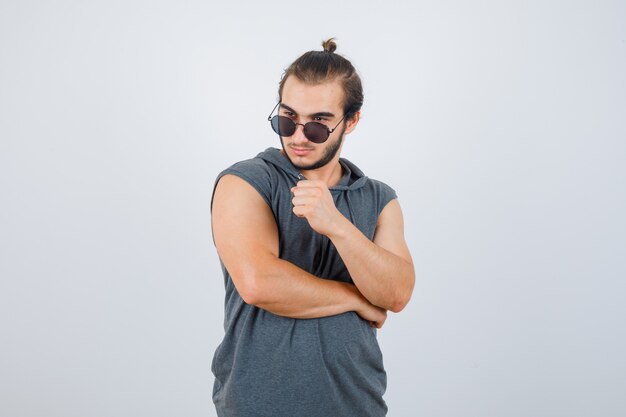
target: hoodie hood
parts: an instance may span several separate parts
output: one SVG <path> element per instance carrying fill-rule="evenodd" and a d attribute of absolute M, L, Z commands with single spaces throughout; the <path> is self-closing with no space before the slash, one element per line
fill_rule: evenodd
<path fill-rule="evenodd" d="M 329 190 L 338 190 L 342 191 L 353 190 L 360 188 L 367 182 L 367 177 L 358 167 L 348 160 L 340 157 L 338 162 L 344 167 L 344 172 L 339 182 L 334 186 L 329 188 Z M 256 157 L 266 161 L 290 175 L 296 180 L 306 179 L 299 170 L 291 162 L 286 155 L 282 154 L 279 148 L 269 147 L 267 149 L 259 153 Z"/>

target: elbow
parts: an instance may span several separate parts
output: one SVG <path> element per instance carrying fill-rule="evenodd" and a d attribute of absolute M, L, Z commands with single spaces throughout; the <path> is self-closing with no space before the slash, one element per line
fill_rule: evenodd
<path fill-rule="evenodd" d="M 231 277 L 240 296 L 246 304 L 258 306 L 264 303 L 266 297 L 265 297 L 262 284 L 263 279 L 262 278 L 258 271 L 249 271 L 239 274 L 238 278 Z"/>
<path fill-rule="evenodd" d="M 389 310 L 395 313 L 401 312 L 408 304 L 411 298 L 414 286 L 415 279 L 414 277 L 414 273 L 412 273 L 408 281 L 408 285 L 402 290 L 404 291 L 399 291 L 389 308 Z"/>
<path fill-rule="evenodd" d="M 282 272 L 282 261 L 275 255 L 271 253 L 260 253 L 249 259 L 242 259 L 236 264 L 235 269 L 231 275 L 233 282 L 239 294 L 245 303 L 251 305 L 266 309 L 273 306 L 280 298 L 279 290 L 280 286 Z"/>
<path fill-rule="evenodd" d="M 272 287 L 279 269 L 278 258 L 273 254 L 262 251 L 252 256 L 238 256 L 233 255 L 228 259 L 229 263 L 224 263 L 224 267 L 231 280 L 236 292 L 246 304 L 254 305 L 260 307 L 260 304 L 266 303 L 269 298 L 273 298 Z"/>
<path fill-rule="evenodd" d="M 260 298 L 257 291 L 253 290 L 249 284 L 247 284 L 239 287 L 237 290 L 240 296 L 246 304 L 253 305 L 258 305 L 260 301 Z"/>
<path fill-rule="evenodd" d="M 392 303 L 389 307 L 390 308 L 388 309 L 394 313 L 398 313 L 402 311 L 406 306 L 408 303 L 410 299 L 410 297 L 402 297 L 404 298 L 399 298 Z"/>

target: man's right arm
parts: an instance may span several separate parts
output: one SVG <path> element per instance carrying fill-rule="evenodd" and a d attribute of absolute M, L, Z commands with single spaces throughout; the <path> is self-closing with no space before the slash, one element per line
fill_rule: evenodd
<path fill-rule="evenodd" d="M 221 260 L 228 271 L 237 290 L 245 302 L 267 310 L 275 314 L 295 318 L 310 318 L 323 317 L 353 311 L 377 327 L 381 327 L 386 317 L 386 311 L 370 303 L 352 284 L 316 277 L 293 264 L 278 257 L 278 234 L 276 222 L 271 209 L 255 189 L 243 179 L 235 175 L 228 174 L 221 177 L 215 189 L 212 208 L 212 226 L 215 245 Z"/>

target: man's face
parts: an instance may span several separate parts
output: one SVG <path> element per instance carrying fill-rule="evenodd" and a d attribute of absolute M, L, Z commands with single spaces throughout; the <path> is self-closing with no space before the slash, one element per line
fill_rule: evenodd
<path fill-rule="evenodd" d="M 285 82 L 282 93 L 282 100 L 279 109 L 279 114 L 290 118 L 296 123 L 304 124 L 310 121 L 314 121 L 324 124 L 330 129 L 334 128 L 344 115 L 342 106 L 344 95 L 341 85 L 339 81 L 331 81 L 315 85 L 306 84 L 293 76 L 289 76 Z M 343 136 L 353 130 L 356 124 L 355 122 L 346 124 L 344 120 L 324 143 L 318 144 L 307 139 L 303 132 L 303 127 L 298 125 L 294 134 L 289 137 L 281 137 L 281 144 L 286 155 L 297 169 L 304 170 L 313 170 L 326 165 L 336 157 L 341 149 Z"/>

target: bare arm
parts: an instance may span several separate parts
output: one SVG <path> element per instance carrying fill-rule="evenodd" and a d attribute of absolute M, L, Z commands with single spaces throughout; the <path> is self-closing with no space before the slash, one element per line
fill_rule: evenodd
<path fill-rule="evenodd" d="M 339 253 L 359 291 L 374 305 L 395 312 L 401 311 L 409 301 L 414 285 L 414 269 L 410 253 L 404 240 L 403 221 L 402 213 L 397 199 L 392 199 L 383 209 L 378 217 L 375 233 L 372 242 L 338 210 L 326 183 L 320 180 L 301 180 L 292 188 L 293 198 L 293 212 L 297 215 L 306 218 L 313 229 L 329 237 Z"/>
<path fill-rule="evenodd" d="M 393 199 L 385 207 L 379 216 L 373 241 L 371 241 L 347 219 L 342 216 L 333 232 L 328 235 L 338 251 L 359 291 L 373 304 L 394 312 L 399 312 L 405 307 L 411 296 L 415 281 L 414 268 L 411 256 L 404 239 L 403 220 L 401 209 L 397 199 Z"/>
<path fill-rule="evenodd" d="M 212 209 L 212 225 L 215 244 L 220 258 L 229 272 L 237 290 L 246 303 L 255 305 L 278 315 L 296 318 L 312 318 L 329 316 L 349 311 L 355 311 L 362 317 L 378 327 L 382 326 L 386 317 L 386 312 L 368 302 L 354 285 L 316 277 L 293 264 L 278 257 L 278 235 L 276 223 L 271 209 L 253 187 L 244 180 L 234 175 L 227 174 L 221 178 L 215 190 Z"/>

